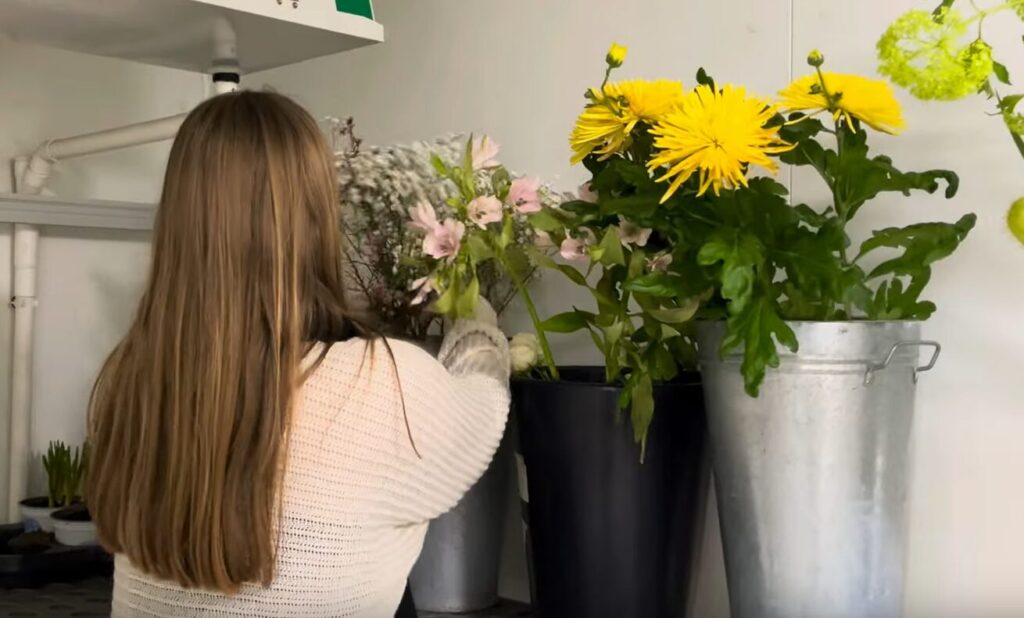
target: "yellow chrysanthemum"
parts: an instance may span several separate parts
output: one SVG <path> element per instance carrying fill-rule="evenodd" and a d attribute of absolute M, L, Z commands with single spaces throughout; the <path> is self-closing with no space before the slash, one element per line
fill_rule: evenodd
<path fill-rule="evenodd" d="M 799 111 L 813 113 L 829 110 L 836 121 L 843 118 L 849 125 L 851 117 L 856 118 L 877 130 L 891 134 L 898 134 L 905 125 L 900 106 L 888 82 L 870 79 L 857 75 L 822 72 L 825 86 L 834 103 L 831 105 L 821 87 L 821 82 L 817 74 L 809 74 L 794 81 L 779 93 L 781 107 L 793 112 Z"/>
<path fill-rule="evenodd" d="M 591 104 L 579 115 L 569 141 L 573 151 L 571 162 L 577 164 L 592 152 L 605 158 L 624 149 L 629 143 L 630 134 L 639 122 L 653 124 L 667 113 L 683 98 L 683 88 L 681 82 L 666 80 L 629 80 L 621 82 L 606 84 L 602 92 L 595 88 L 590 91 Z"/>
<path fill-rule="evenodd" d="M 668 165 L 658 182 L 674 178 L 661 201 L 665 202 L 679 187 L 695 173 L 700 175 L 699 196 L 712 187 L 717 195 L 722 187 L 731 188 L 747 185 L 745 173 L 749 164 L 756 164 L 773 173 L 779 168 L 770 155 L 790 150 L 793 146 L 780 140 L 776 128 L 764 127 L 776 113 L 776 108 L 763 100 L 747 96 L 744 88 L 727 85 L 718 92 L 702 84 L 686 95 L 678 108 L 665 116 L 650 132 L 655 136 L 654 146 L 660 152 L 647 163 L 651 171 Z"/>

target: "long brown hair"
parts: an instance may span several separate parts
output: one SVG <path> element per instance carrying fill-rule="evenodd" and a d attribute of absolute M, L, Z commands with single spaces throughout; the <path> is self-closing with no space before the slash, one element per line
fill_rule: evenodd
<path fill-rule="evenodd" d="M 199 105 L 185 120 L 171 150 L 154 229 L 152 272 L 134 322 L 101 370 L 90 401 L 90 461 L 86 495 L 103 544 L 149 574 L 187 586 L 234 592 L 242 582 L 271 582 L 276 555 L 276 529 L 289 423 L 303 358 L 317 341 L 334 342 L 354 335 L 344 301 L 336 185 L 328 148 L 313 118 L 285 96 L 260 92 L 240 92 L 215 97 Z"/>

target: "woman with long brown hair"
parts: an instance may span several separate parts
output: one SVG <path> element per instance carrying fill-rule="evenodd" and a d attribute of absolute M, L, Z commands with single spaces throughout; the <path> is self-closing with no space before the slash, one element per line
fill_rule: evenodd
<path fill-rule="evenodd" d="M 497 447 L 508 413 L 508 351 L 494 316 L 485 303 L 476 320 L 458 322 L 448 333 L 437 360 L 410 344 L 376 338 L 361 328 L 345 306 L 335 182 L 329 151 L 315 121 L 293 101 L 272 93 L 242 92 L 214 97 L 189 114 L 172 146 L 154 230 L 151 275 L 132 326 L 101 369 L 90 405 L 87 498 L 102 542 L 115 556 L 114 616 L 361 616 L 380 618 L 393 615 L 423 541 L 428 521 L 452 507 L 484 470 Z"/>

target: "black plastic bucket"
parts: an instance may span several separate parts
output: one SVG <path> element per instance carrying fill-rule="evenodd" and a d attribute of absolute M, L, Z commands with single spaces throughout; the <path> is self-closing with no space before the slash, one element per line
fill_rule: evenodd
<path fill-rule="evenodd" d="M 560 370 L 561 381 L 513 380 L 513 404 L 518 415 L 521 453 L 527 477 L 527 491 L 522 490 L 534 605 L 539 616 L 550 618 L 662 618 L 684 614 L 706 501 L 707 467 L 704 455 L 706 427 L 699 374 L 686 374 L 676 382 L 654 386 L 655 414 L 648 436 L 645 460 L 642 464 L 628 418 L 618 405 L 621 388 L 603 383 L 602 367 L 568 367 Z"/>

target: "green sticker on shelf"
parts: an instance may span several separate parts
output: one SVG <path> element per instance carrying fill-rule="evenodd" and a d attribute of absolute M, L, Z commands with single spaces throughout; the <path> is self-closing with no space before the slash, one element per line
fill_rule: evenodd
<path fill-rule="evenodd" d="M 336 7 L 338 11 L 360 16 L 374 20 L 372 4 L 372 0 L 336 0 Z"/>

